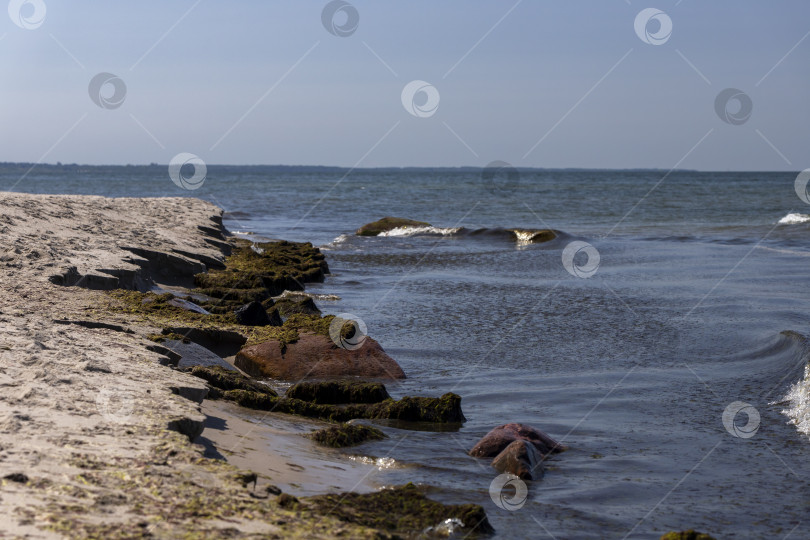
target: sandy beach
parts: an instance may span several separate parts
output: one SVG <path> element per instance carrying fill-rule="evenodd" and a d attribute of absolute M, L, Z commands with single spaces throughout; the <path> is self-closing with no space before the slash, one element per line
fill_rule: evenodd
<path fill-rule="evenodd" d="M 0 195 L 0 423 L 0 474 L 3 478 L 0 505 L 5 535 L 28 538 L 73 537 L 195 537 L 245 536 L 362 537 L 376 535 L 374 529 L 342 521 L 279 491 L 308 495 L 344 491 L 370 492 L 374 489 L 365 479 L 373 465 L 352 463 L 300 436 L 325 423 L 278 414 L 273 424 L 258 424 L 238 405 L 204 399 L 208 391 L 204 380 L 166 365 L 171 353 L 147 337 L 161 331 L 136 317 L 109 309 L 108 289 L 144 289 L 160 284 L 175 287 L 190 286 L 193 275 L 225 261 L 221 210 L 209 203 L 187 198 L 140 199 L 12 194 Z"/>

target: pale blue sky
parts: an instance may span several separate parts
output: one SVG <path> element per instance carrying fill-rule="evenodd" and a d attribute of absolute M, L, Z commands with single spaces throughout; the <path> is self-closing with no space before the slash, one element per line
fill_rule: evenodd
<path fill-rule="evenodd" d="M 714 170 L 799 170 L 810 167 L 810 3 L 801 0 L 779 2 L 678 0 L 643 2 L 639 0 L 393 2 L 353 0 L 360 19 L 358 30 L 346 38 L 329 34 L 320 21 L 326 1 L 174 1 L 104 2 L 44 0 L 48 10 L 41 27 L 22 30 L 4 15 L 0 20 L 0 59 L 3 69 L 0 109 L 0 161 L 104 163 L 166 163 L 178 152 L 192 152 L 208 163 L 391 166 L 482 166 L 494 160 L 535 167 L 674 167 Z M 425 118 L 412 117 L 401 104 L 400 93 L 407 83 L 418 78 L 435 86 L 441 98 L 436 114 Z M 754 105 L 752 117 L 741 126 L 723 123 L 714 112 L 715 96 L 729 86 L 748 93 Z M 88 83 L 99 72 L 112 72 L 127 84 L 124 105 L 110 111 L 94 105 L 88 94 Z M 662 46 L 645 43 L 634 32 L 635 15 L 648 6 L 662 10 L 672 19 L 673 33 Z"/>

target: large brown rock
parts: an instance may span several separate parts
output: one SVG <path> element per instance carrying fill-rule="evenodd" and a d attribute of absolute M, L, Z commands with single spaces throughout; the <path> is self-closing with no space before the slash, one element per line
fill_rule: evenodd
<path fill-rule="evenodd" d="M 353 377 L 368 379 L 405 379 L 405 374 L 400 366 L 389 356 L 375 340 L 366 337 L 361 347 L 351 350 L 336 346 L 328 336 L 311 333 L 300 333 L 297 342 L 287 344 L 283 349 L 279 342 L 274 340 L 244 348 L 236 355 L 235 365 L 253 377 L 287 380 L 318 379 L 325 380 Z"/>
<path fill-rule="evenodd" d="M 544 433 L 528 425 L 513 423 L 509 423 L 495 428 L 483 437 L 470 451 L 470 455 L 474 457 L 494 457 L 501 453 L 508 445 L 517 440 L 524 440 L 532 444 L 544 456 L 566 450 L 566 446 L 559 443 Z"/>
<path fill-rule="evenodd" d="M 511 443 L 499 454 L 492 460 L 492 465 L 498 472 L 505 473 L 510 473 L 524 480 L 533 480 L 538 479 L 543 476 L 542 456 L 533 444 L 524 440 L 516 440 Z"/>

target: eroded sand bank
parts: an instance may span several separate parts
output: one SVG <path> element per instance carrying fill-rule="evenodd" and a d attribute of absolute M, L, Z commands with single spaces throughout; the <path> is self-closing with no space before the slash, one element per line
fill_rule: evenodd
<path fill-rule="evenodd" d="M 104 292 L 95 289 L 142 286 L 152 280 L 169 285 L 185 285 L 190 276 L 224 260 L 220 245 L 221 209 L 200 200 L 181 198 L 145 199 L 111 199 L 99 197 L 10 194 L 0 194 L 0 458 L 0 510 L 4 533 L 35 538 L 61 536 L 180 536 L 189 532 L 216 535 L 228 528 L 232 533 L 330 537 L 340 533 L 363 536 L 372 532 L 325 516 L 309 516 L 241 486 L 238 469 L 221 461 L 202 460 L 204 446 L 189 444 L 187 435 L 195 436 L 206 420 L 199 402 L 206 390 L 204 381 L 161 365 L 161 355 L 146 348 L 153 344 L 144 337 L 156 329 L 140 327 L 125 316 L 102 309 Z M 267 469 L 283 469 L 282 484 L 307 483 L 314 475 L 305 471 L 297 480 L 286 455 L 273 456 L 267 448 Z M 231 430 L 210 437 L 226 442 L 239 435 L 239 423 L 233 418 Z M 353 483 L 356 471 L 334 476 Z M 240 466 L 250 465 L 250 456 L 241 455 Z"/>

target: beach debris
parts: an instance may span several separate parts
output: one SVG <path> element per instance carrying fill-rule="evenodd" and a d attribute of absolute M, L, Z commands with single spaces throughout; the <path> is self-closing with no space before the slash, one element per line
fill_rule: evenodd
<path fill-rule="evenodd" d="M 360 424 L 355 424 L 343 423 L 336 426 L 332 426 L 312 432 L 308 436 L 320 445 L 335 448 L 340 448 L 354 446 L 370 441 L 381 440 L 388 437 L 380 430 L 373 427 Z"/>
<path fill-rule="evenodd" d="M 470 450 L 469 454 L 474 457 L 494 457 L 501 453 L 509 444 L 516 440 L 524 440 L 534 445 L 543 457 L 554 453 L 558 453 L 568 449 L 565 445 L 559 443 L 541 431 L 526 424 L 510 423 L 495 427 L 488 433 Z"/>
<path fill-rule="evenodd" d="M 384 232 L 399 228 L 414 227 L 430 227 L 429 223 L 404 218 L 390 217 L 384 217 L 384 218 L 362 226 L 355 232 L 359 236 L 376 236 Z"/>
<path fill-rule="evenodd" d="M 277 310 L 273 310 L 269 313 L 260 302 L 253 301 L 240 307 L 234 311 L 237 323 L 246 326 L 281 326 L 282 322 Z"/>

